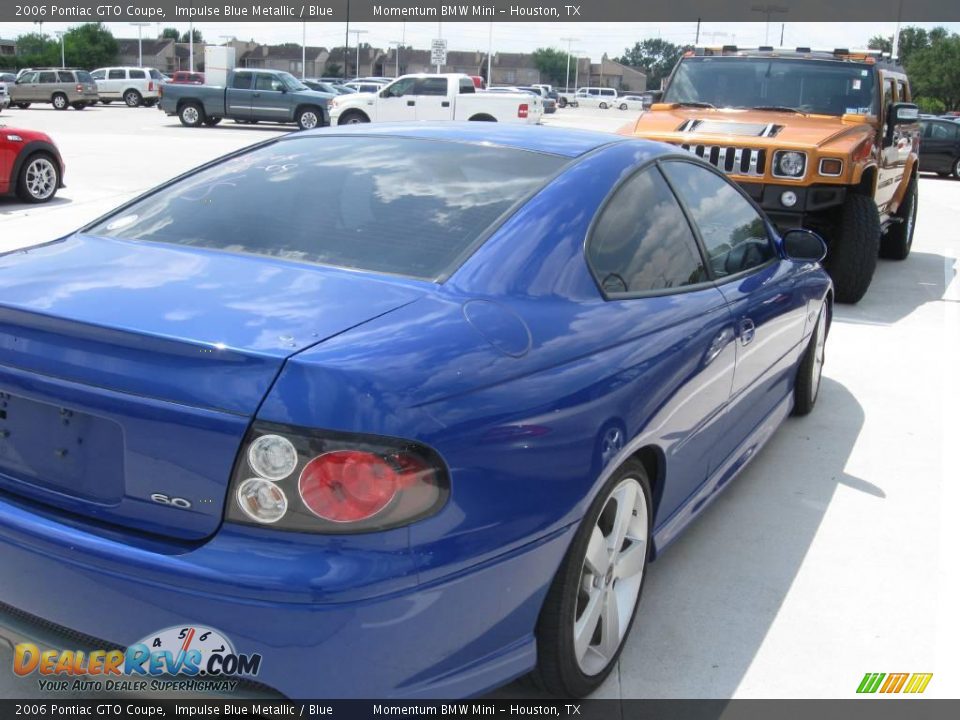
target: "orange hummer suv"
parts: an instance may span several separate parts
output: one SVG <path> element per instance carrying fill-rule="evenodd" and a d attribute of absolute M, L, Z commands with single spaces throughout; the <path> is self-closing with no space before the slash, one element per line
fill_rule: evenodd
<path fill-rule="evenodd" d="M 920 130 L 917 106 L 911 103 L 910 87 L 904 70 L 878 51 L 742 48 L 726 46 L 688 51 L 673 70 L 660 99 L 621 132 L 681 146 L 728 174 L 760 205 L 779 228 L 805 227 L 822 234 L 829 246 L 824 265 L 833 278 L 838 302 L 859 302 L 871 282 L 878 256 L 903 260 L 910 252 L 917 208 L 917 177 Z"/>

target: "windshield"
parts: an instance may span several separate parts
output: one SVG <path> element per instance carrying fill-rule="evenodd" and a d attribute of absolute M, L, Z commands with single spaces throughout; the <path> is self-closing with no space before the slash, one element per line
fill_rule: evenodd
<path fill-rule="evenodd" d="M 150 195 L 85 231 L 101 236 L 193 246 L 400 275 L 436 281 L 451 273 L 493 224 L 519 201 L 537 189 L 568 161 L 564 158 L 522 150 L 407 138 L 326 136 L 288 140 L 254 150 L 209 167 Z M 323 209 L 323 221 L 317 221 L 317 208 Z"/>
<path fill-rule="evenodd" d="M 806 60 L 783 58 L 693 57 L 684 59 L 678 67 L 663 97 L 665 103 L 707 103 L 715 107 L 738 108 L 773 107 L 791 108 L 808 113 L 839 115 L 847 113 L 876 114 L 873 71 L 868 65 L 839 61 Z"/>
<path fill-rule="evenodd" d="M 285 72 L 279 72 L 277 75 L 286 88 L 291 91 L 296 91 L 309 90 L 309 88 L 289 73 Z"/>

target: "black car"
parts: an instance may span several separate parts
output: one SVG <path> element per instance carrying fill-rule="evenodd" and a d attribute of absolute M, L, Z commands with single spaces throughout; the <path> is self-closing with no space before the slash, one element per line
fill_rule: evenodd
<path fill-rule="evenodd" d="M 920 170 L 934 172 L 943 177 L 950 175 L 960 180 L 960 122 L 944 119 L 921 119 L 922 133 L 919 156 L 920 160 Z"/>

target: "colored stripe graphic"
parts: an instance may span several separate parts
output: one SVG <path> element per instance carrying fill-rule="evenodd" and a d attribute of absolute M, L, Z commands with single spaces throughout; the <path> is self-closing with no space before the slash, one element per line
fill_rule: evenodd
<path fill-rule="evenodd" d="M 904 693 L 923 693 L 932 678 L 933 674 L 931 673 L 914 673 L 911 678 L 904 691 Z"/>
<path fill-rule="evenodd" d="M 857 693 L 874 693 L 876 692 L 885 676 L 885 673 L 871 673 L 867 672 L 864 676 L 857 690 Z"/>
<path fill-rule="evenodd" d="M 888 675 L 886 680 L 880 689 L 880 693 L 899 693 L 906 682 L 910 673 L 892 673 Z"/>

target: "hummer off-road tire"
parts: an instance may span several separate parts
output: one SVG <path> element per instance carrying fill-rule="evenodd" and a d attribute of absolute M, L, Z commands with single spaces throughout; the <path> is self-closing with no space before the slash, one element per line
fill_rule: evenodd
<path fill-rule="evenodd" d="M 833 280 L 835 288 L 835 301 L 843 303 L 856 303 L 863 297 L 869 287 L 876 267 L 881 233 L 878 208 L 872 197 L 849 192 L 840 210 L 839 220 L 835 225 L 828 239 L 828 252 L 823 265 Z"/>

